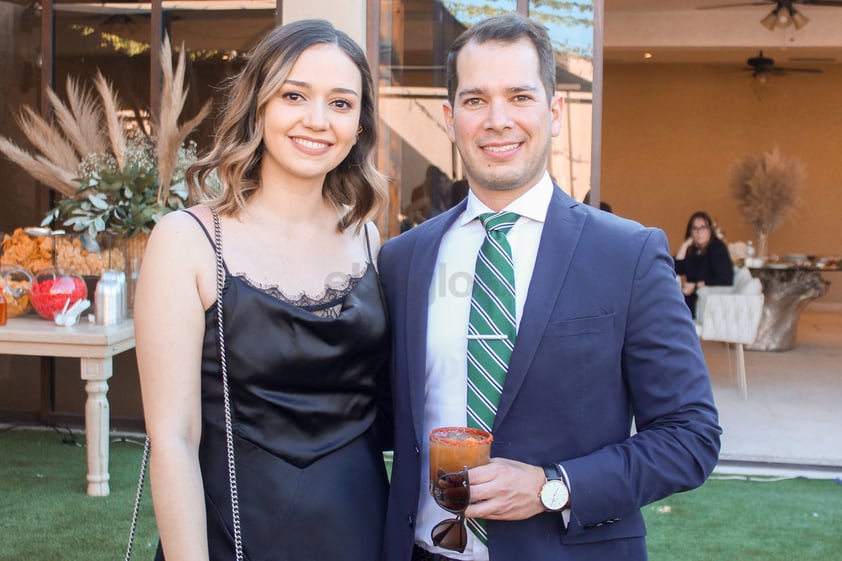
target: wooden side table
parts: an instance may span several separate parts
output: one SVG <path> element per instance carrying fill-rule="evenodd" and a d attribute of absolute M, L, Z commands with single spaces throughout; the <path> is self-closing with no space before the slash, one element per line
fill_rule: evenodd
<path fill-rule="evenodd" d="M 81 363 L 81 378 L 86 381 L 85 423 L 87 463 L 87 493 L 91 496 L 109 496 L 109 450 L 110 406 L 107 396 L 109 379 L 113 373 L 113 356 L 135 347 L 134 322 L 130 319 L 119 325 L 105 327 L 85 322 L 72 327 L 62 327 L 44 319 L 32 317 L 11 318 L 5 326 L 0 326 L 0 353 L 10 355 L 45 356 L 79 358 Z"/>

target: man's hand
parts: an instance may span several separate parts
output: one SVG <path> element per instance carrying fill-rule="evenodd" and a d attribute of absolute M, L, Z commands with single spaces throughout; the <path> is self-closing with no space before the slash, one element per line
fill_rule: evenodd
<path fill-rule="evenodd" d="M 539 497 L 539 493 L 546 480 L 543 468 L 504 458 L 492 458 L 490 464 L 469 469 L 469 479 L 472 505 L 466 510 L 466 516 L 473 518 L 481 518 L 503 520 L 517 520 L 526 519 L 545 511 Z"/>

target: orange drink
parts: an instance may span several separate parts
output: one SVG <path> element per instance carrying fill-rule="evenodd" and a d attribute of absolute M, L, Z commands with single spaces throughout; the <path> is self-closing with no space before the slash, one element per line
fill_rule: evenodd
<path fill-rule="evenodd" d="M 430 434 L 430 468 L 431 480 L 436 479 L 440 471 L 447 473 L 460 472 L 464 467 L 470 468 L 486 464 L 490 462 L 490 450 L 493 439 L 491 434 L 481 429 L 460 427 L 443 427 L 432 430 Z"/>
<path fill-rule="evenodd" d="M 493 438 L 491 434 L 481 429 L 460 427 L 444 427 L 435 429 L 430 432 L 430 472 L 431 492 L 439 504 L 448 510 L 455 511 L 467 507 L 469 497 L 467 476 L 465 469 L 487 464 L 490 460 L 490 449 Z M 448 497 L 447 504 L 442 504 L 444 495 Z M 465 493 L 457 492 L 456 488 L 462 488 Z"/>

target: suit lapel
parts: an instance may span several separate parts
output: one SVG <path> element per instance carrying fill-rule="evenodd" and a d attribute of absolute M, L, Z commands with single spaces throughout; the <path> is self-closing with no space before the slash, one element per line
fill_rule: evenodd
<path fill-rule="evenodd" d="M 423 433 L 428 317 L 429 294 L 442 237 L 457 218 L 465 211 L 467 198 L 455 207 L 439 217 L 421 226 L 410 257 L 410 262 L 405 315 L 406 330 L 407 373 L 409 380 L 411 413 L 417 438 L 421 441 L 427 437 Z"/>
<path fill-rule="evenodd" d="M 506 379 L 494 424 L 495 430 L 507 414 L 526 376 L 551 314 L 558 304 L 558 300 L 587 216 L 581 209 L 575 208 L 576 203 L 555 186 L 548 209 L 539 245 L 538 253 Z"/>

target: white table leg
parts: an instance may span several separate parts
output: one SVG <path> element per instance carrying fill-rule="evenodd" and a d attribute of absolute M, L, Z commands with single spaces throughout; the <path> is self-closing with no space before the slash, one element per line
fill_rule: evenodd
<path fill-rule="evenodd" d="M 745 361 L 744 347 L 742 343 L 736 343 L 737 348 L 738 376 L 738 383 L 743 399 L 747 401 L 747 385 Z"/>
<path fill-rule="evenodd" d="M 87 455 L 87 494 L 91 496 L 108 496 L 110 491 L 109 484 L 109 450 L 110 406 L 107 398 L 108 380 L 112 375 L 113 366 L 112 359 L 108 358 L 81 358 L 81 378 L 86 381 L 87 398 L 85 408 L 86 447 Z"/>

